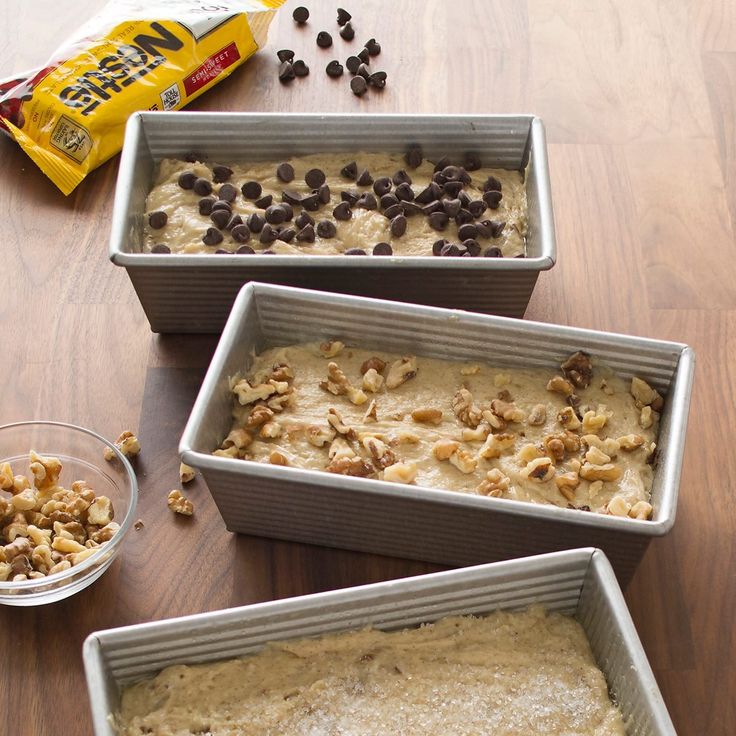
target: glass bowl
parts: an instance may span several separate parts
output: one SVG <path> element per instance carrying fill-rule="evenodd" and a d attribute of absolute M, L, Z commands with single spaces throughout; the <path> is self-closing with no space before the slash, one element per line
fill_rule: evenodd
<path fill-rule="evenodd" d="M 86 481 L 96 494 L 107 496 L 113 502 L 114 520 L 121 526 L 116 534 L 93 554 L 78 565 L 47 577 L 15 582 L 0 582 L 0 605 L 30 606 L 51 603 L 68 597 L 87 587 L 104 573 L 117 555 L 123 538 L 132 525 L 137 501 L 138 490 L 135 474 L 129 462 L 112 443 L 92 431 L 74 425 L 48 421 L 29 421 L 0 426 L 0 463 L 10 462 L 15 474 L 25 474 L 32 481 L 33 477 L 29 470 L 29 454 L 32 449 L 41 455 L 58 457 L 63 465 L 59 482 L 62 487 L 69 488 L 76 479 Z M 102 455 L 106 447 L 111 447 L 115 455 L 112 461 L 106 461 Z"/>

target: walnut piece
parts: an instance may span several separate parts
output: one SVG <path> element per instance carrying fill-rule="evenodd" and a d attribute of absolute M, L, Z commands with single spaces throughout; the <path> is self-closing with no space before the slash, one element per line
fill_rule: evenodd
<path fill-rule="evenodd" d="M 346 436 L 351 439 L 356 436 L 355 430 L 347 426 L 337 410 L 332 407 L 328 409 L 327 418 L 328 422 L 338 434 Z"/>
<path fill-rule="evenodd" d="M 564 442 L 557 435 L 549 435 L 543 439 L 543 444 L 548 455 L 555 463 L 561 462 L 564 459 L 566 450 Z"/>
<path fill-rule="evenodd" d="M 628 515 L 632 518 L 643 520 L 650 519 L 654 508 L 650 503 L 643 501 L 637 501 L 629 510 Z"/>
<path fill-rule="evenodd" d="M 481 369 L 481 366 L 477 364 L 469 364 L 461 367 L 460 372 L 463 376 L 475 375 L 479 373 Z"/>
<path fill-rule="evenodd" d="M 581 427 L 581 423 L 576 414 L 573 408 L 568 406 L 558 412 L 557 418 L 559 423 L 567 430 L 574 430 Z"/>
<path fill-rule="evenodd" d="M 602 439 L 593 434 L 583 435 L 582 439 L 583 443 L 589 447 L 595 447 L 600 450 L 611 458 L 615 458 L 620 450 L 620 446 L 617 440 L 610 438 Z"/>
<path fill-rule="evenodd" d="M 396 463 L 397 459 L 392 450 L 381 440 L 375 437 L 364 437 L 362 443 L 365 449 L 370 453 L 373 463 L 377 468 L 384 469 Z"/>
<path fill-rule="evenodd" d="M 606 507 L 607 514 L 624 517 L 628 517 L 631 506 L 622 496 L 614 496 L 608 503 Z"/>
<path fill-rule="evenodd" d="M 650 406 L 656 411 L 660 411 L 663 405 L 663 398 L 658 392 L 645 381 L 637 377 L 633 377 L 631 381 L 630 392 L 639 407 Z"/>
<path fill-rule="evenodd" d="M 367 477 L 374 474 L 374 468 L 362 458 L 357 456 L 351 457 L 346 457 L 342 456 L 334 459 L 327 465 L 326 470 L 332 473 L 358 477 Z"/>
<path fill-rule="evenodd" d="M 231 447 L 235 447 L 239 450 L 247 447 L 252 443 L 253 439 L 252 435 L 246 430 L 242 428 L 236 428 L 231 431 L 222 443 L 222 449 L 227 449 Z"/>
<path fill-rule="evenodd" d="M 315 447 L 322 447 L 326 444 L 332 442 L 335 436 L 335 430 L 329 427 L 322 427 L 318 425 L 311 425 L 306 428 L 306 437 L 308 442 Z"/>
<path fill-rule="evenodd" d="M 555 484 L 560 492 L 569 502 L 573 502 L 575 499 L 574 489 L 579 485 L 580 481 L 578 473 L 574 472 L 566 472 L 555 477 Z"/>
<path fill-rule="evenodd" d="M 179 469 L 180 482 L 184 484 L 191 482 L 194 478 L 196 474 L 195 469 L 181 461 Z"/>
<path fill-rule="evenodd" d="M 337 363 L 331 361 L 328 365 L 328 379 L 319 384 L 321 388 L 335 395 L 347 395 L 349 400 L 356 405 L 361 405 L 368 400 L 366 395 L 362 390 L 357 388 L 352 385 L 345 374 L 339 367 Z"/>
<path fill-rule="evenodd" d="M 476 489 L 477 494 L 500 498 L 509 490 L 510 484 L 510 478 L 497 468 L 488 471 L 485 478 Z"/>
<path fill-rule="evenodd" d="M 371 367 L 363 376 L 362 381 L 362 387 L 367 391 L 374 393 L 378 393 L 380 390 L 384 382 L 383 376 Z"/>
<path fill-rule="evenodd" d="M 257 401 L 266 399 L 276 392 L 276 387 L 269 383 L 263 383 L 252 386 L 246 379 L 242 379 L 235 384 L 231 391 L 238 397 L 239 404 L 244 406 L 253 403 Z"/>
<path fill-rule="evenodd" d="M 489 434 L 484 444 L 480 449 L 478 455 L 484 459 L 491 459 L 500 457 L 503 452 L 509 451 L 513 450 L 516 440 L 516 435 L 513 433 L 501 433 L 497 434 Z"/>
<path fill-rule="evenodd" d="M 593 410 L 586 411 L 583 416 L 582 423 L 582 431 L 587 434 L 599 432 L 606 424 L 608 419 L 612 416 L 612 412 L 607 412 L 605 405 L 600 405 L 597 412 Z"/>
<path fill-rule="evenodd" d="M 576 388 L 587 388 L 591 382 L 593 374 L 592 363 L 590 355 L 582 351 L 578 351 L 570 356 L 561 366 L 564 375 Z"/>
<path fill-rule="evenodd" d="M 363 418 L 365 422 L 377 422 L 377 405 L 375 400 L 371 400 L 371 401 L 365 413 Z"/>
<path fill-rule="evenodd" d="M 363 362 L 360 369 L 361 374 L 364 374 L 370 370 L 374 370 L 378 373 L 381 374 L 384 370 L 387 364 L 383 360 L 376 356 L 374 356 L 369 359 Z"/>
<path fill-rule="evenodd" d="M 167 505 L 170 510 L 175 513 L 187 516 L 192 516 L 194 511 L 193 503 L 182 494 L 180 490 L 175 490 L 170 491 L 167 497 Z"/>
<path fill-rule="evenodd" d="M 619 437 L 617 440 L 622 450 L 631 451 L 644 445 L 645 439 L 641 435 L 635 434 L 630 434 Z"/>
<path fill-rule="evenodd" d="M 534 406 L 528 416 L 527 421 L 530 426 L 540 426 L 545 424 L 547 415 L 546 405 L 540 403 Z"/>
<path fill-rule="evenodd" d="M 499 399 L 494 399 L 491 403 L 491 411 L 497 416 L 501 417 L 504 421 L 512 423 L 518 423 L 523 422 L 526 417 L 523 411 L 519 409 L 512 403 Z"/>
<path fill-rule="evenodd" d="M 609 463 L 601 465 L 597 465 L 585 462 L 580 470 L 580 476 L 585 479 L 591 481 L 601 480 L 605 482 L 618 480 L 621 475 L 621 469 L 616 465 Z"/>
<path fill-rule="evenodd" d="M 521 464 L 527 464 L 535 459 L 546 457 L 543 451 L 538 447 L 532 443 L 528 443 L 521 447 L 521 448 L 517 454 L 517 458 Z"/>
<path fill-rule="evenodd" d="M 647 429 L 653 426 L 655 416 L 651 406 L 644 406 L 641 410 L 639 421 L 640 426 L 644 429 Z"/>
<path fill-rule="evenodd" d="M 443 413 L 440 409 L 428 407 L 426 408 L 417 409 L 411 412 L 411 416 L 414 421 L 420 423 L 430 423 L 438 426 L 443 421 Z"/>
<path fill-rule="evenodd" d="M 410 484 L 416 479 L 417 473 L 417 467 L 415 463 L 411 462 L 398 462 L 387 467 L 384 471 L 383 476 L 383 480 L 397 483 Z"/>
<path fill-rule="evenodd" d="M 452 408 L 455 415 L 462 423 L 472 428 L 477 426 L 481 420 L 483 415 L 481 409 L 474 405 L 472 393 L 467 389 L 463 387 L 457 391 L 452 400 Z"/>
<path fill-rule="evenodd" d="M 484 442 L 491 432 L 491 427 L 483 422 L 475 428 L 463 428 L 461 432 L 462 440 L 466 442 Z"/>
<path fill-rule="evenodd" d="M 585 454 L 585 462 L 594 465 L 604 465 L 611 462 L 611 457 L 596 446 L 591 446 Z"/>
<path fill-rule="evenodd" d="M 30 468 L 34 478 L 34 486 L 40 491 L 46 491 L 57 486 L 60 474 L 63 466 L 57 457 L 45 457 L 40 455 L 33 450 L 30 451 Z"/>
<path fill-rule="evenodd" d="M 326 358 L 331 358 L 337 356 L 345 347 L 342 342 L 336 340 L 334 341 L 330 341 L 324 342 L 319 345 L 319 350 L 321 355 Z"/>
<path fill-rule="evenodd" d="M 283 428 L 281 424 L 275 421 L 271 421 L 262 425 L 259 432 L 259 436 L 264 439 L 272 439 L 280 437 L 283 432 Z"/>
<path fill-rule="evenodd" d="M 571 382 L 561 376 L 555 376 L 549 380 L 546 387 L 548 391 L 559 393 L 566 397 L 570 396 L 574 394 L 574 388 Z"/>
<path fill-rule="evenodd" d="M 552 461 L 549 457 L 545 456 L 531 460 L 520 473 L 531 480 L 542 483 L 547 481 L 554 477 L 554 465 Z"/>
<path fill-rule="evenodd" d="M 288 466 L 290 463 L 288 458 L 285 454 L 278 450 L 272 450 L 269 455 L 269 463 L 275 465 L 284 466 Z"/>
<path fill-rule="evenodd" d="M 412 356 L 404 356 L 392 364 L 386 378 L 386 388 L 391 389 L 396 388 L 415 376 L 416 376 L 418 368 L 417 367 L 416 357 Z"/>
<path fill-rule="evenodd" d="M 456 441 L 447 439 L 441 439 L 434 444 L 432 452 L 435 458 L 440 461 L 448 460 L 456 450 L 460 447 L 460 443 Z"/>
<path fill-rule="evenodd" d="M 464 473 L 467 474 L 474 472 L 477 466 L 478 462 L 471 454 L 461 448 L 457 448 L 449 458 L 449 462 L 459 470 Z"/>

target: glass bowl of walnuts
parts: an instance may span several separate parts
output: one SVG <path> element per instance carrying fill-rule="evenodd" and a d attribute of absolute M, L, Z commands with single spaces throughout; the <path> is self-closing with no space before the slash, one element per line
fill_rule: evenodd
<path fill-rule="evenodd" d="M 0 426 L 0 604 L 26 606 L 49 603 L 63 599 L 87 587 L 105 572 L 117 555 L 123 538 L 133 522 L 138 492 L 136 477 L 130 463 L 118 447 L 94 432 L 74 425 L 48 421 L 29 421 Z"/>

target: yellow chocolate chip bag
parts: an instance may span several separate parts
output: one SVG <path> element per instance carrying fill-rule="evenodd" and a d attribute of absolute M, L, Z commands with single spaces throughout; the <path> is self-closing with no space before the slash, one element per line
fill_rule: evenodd
<path fill-rule="evenodd" d="M 188 0 L 114 0 L 80 28 L 75 36 L 58 49 L 45 67 L 0 83 L 0 129 L 11 135 L 64 194 L 69 194 L 89 172 L 121 150 L 126 121 L 131 113 L 141 110 L 178 110 L 230 74 L 264 44 L 273 13 L 285 0 L 217 0 L 211 3 Z"/>

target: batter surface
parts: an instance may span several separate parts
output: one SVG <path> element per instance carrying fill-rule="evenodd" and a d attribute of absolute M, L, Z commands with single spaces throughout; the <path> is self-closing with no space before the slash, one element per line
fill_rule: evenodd
<path fill-rule="evenodd" d="M 474 736 L 489 734 L 496 736 L 624 736 L 621 712 L 611 703 L 603 674 L 598 670 L 582 627 L 571 618 L 534 607 L 523 613 L 498 612 L 483 618 L 451 617 L 418 628 L 386 633 L 372 629 L 320 638 L 276 643 L 249 657 L 206 665 L 169 667 L 153 679 L 136 684 L 123 692 L 120 733 L 124 735 L 189 736 L 195 734 L 222 736 Z"/>
<path fill-rule="evenodd" d="M 626 382 L 581 352 L 570 358 L 559 371 L 539 369 L 520 370 L 394 354 L 347 347 L 336 341 L 270 349 L 256 357 L 249 373 L 231 379 L 234 403 L 232 430 L 215 454 L 250 460 L 402 482 L 443 489 L 646 519 L 651 513 L 649 502 L 653 473 L 651 462 L 656 438 L 661 397 L 643 381 Z"/>
<path fill-rule="evenodd" d="M 434 164 L 424 160 L 416 169 L 408 167 L 402 156 L 373 153 L 345 153 L 341 154 L 317 154 L 289 159 L 295 175 L 293 181 L 286 183 L 277 178 L 278 161 L 246 165 L 230 165 L 233 172 L 227 182 L 238 190 L 230 210 L 245 220 L 253 213 L 264 214 L 264 210 L 240 192 L 244 183 L 254 181 L 262 185 L 261 197 L 273 195 L 273 204 L 281 203 L 284 189 L 306 196 L 313 191 L 304 180 L 305 174 L 316 167 L 324 172 L 330 192 L 330 202 L 309 213 L 316 223 L 326 220 L 334 224 L 336 229 L 335 237 L 322 237 L 316 231 L 314 242 L 298 242 L 295 235 L 291 242 L 261 243 L 257 232 L 246 241 L 236 242 L 230 231 L 222 228 L 223 241 L 210 246 L 203 244 L 203 234 L 214 225 L 210 216 L 199 212 L 198 203 L 203 196 L 179 185 L 179 177 L 187 171 L 212 183 L 214 174 L 209 165 L 168 159 L 161 161 L 154 186 L 146 201 L 146 213 L 163 212 L 166 216 L 166 225 L 154 229 L 146 218 L 143 250 L 150 251 L 154 245 L 164 245 L 174 253 L 213 253 L 218 250 L 235 251 L 245 243 L 258 253 L 267 250 L 280 254 L 335 255 L 351 248 L 362 248 L 369 254 L 378 242 L 389 242 L 396 256 L 431 256 L 433 243 L 442 238 L 459 244 L 458 225 L 451 219 L 445 230 L 437 231 L 430 226 L 428 216 L 421 213 L 406 217 L 406 232 L 399 237 L 391 235 L 390 222 L 380 207 L 371 210 L 353 205 L 350 220 L 337 220 L 332 211 L 341 201 L 341 193 L 347 191 L 375 196 L 372 184 L 361 185 L 342 176 L 341 169 L 354 160 L 359 172 L 368 171 L 372 181 L 381 177 L 392 177 L 399 171 L 407 171 L 415 196 L 424 190 L 432 179 Z M 495 245 L 505 257 L 523 255 L 525 251 L 527 200 L 522 174 L 516 171 L 482 168 L 469 173 L 473 180 L 462 189 L 471 200 L 482 203 L 483 185 L 491 175 L 501 183 L 503 196 L 497 209 L 487 209 L 476 220 L 503 224 L 503 231 L 496 237 L 477 236 L 476 240 L 483 250 Z M 279 225 L 279 228 L 299 230 L 293 219 Z M 221 184 L 213 183 L 213 191 L 209 198 L 216 199 Z M 293 208 L 295 218 L 303 209 L 296 204 Z"/>

